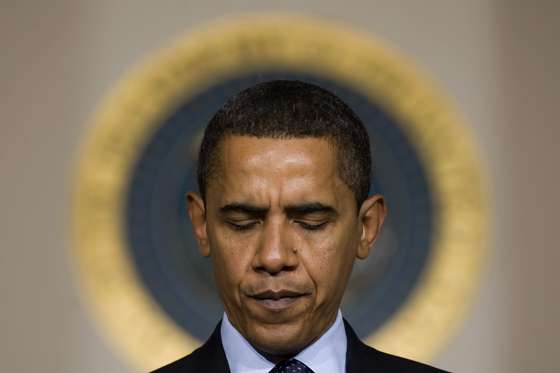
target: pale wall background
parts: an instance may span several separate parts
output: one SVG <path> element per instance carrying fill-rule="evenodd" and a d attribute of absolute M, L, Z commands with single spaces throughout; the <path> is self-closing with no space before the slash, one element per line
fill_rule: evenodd
<path fill-rule="evenodd" d="M 306 14 L 328 16 L 354 25 L 396 45 L 435 78 L 470 122 L 493 185 L 494 230 L 489 261 L 481 287 L 467 319 L 436 360 L 438 367 L 460 372 L 557 372 L 560 299 L 558 290 L 560 249 L 557 239 L 559 202 L 560 127 L 558 118 L 560 75 L 560 3 L 552 1 L 338 1 L 239 1 L 234 4 L 227 1 L 0 1 L 0 322 L 0 371 L 7 372 L 133 372 L 108 343 L 82 307 L 68 257 L 68 201 L 70 168 L 89 115 L 119 75 L 145 55 L 197 23 L 228 14 L 256 10 L 289 10 Z"/>

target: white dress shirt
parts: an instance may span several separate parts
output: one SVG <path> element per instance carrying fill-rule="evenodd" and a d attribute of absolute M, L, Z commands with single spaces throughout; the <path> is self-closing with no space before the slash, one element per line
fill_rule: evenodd
<path fill-rule="evenodd" d="M 296 355 L 294 358 L 304 363 L 316 373 L 341 373 L 345 372 L 347 342 L 345 330 L 340 309 L 336 318 L 332 325 L 319 339 Z M 276 365 L 264 357 L 254 349 L 248 341 L 238 332 L 228 319 L 226 314 L 224 313 L 220 331 L 223 346 L 231 373 L 267 373 Z"/>

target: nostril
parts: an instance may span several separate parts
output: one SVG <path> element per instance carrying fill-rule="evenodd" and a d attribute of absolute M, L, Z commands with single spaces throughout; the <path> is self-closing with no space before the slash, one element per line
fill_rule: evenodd
<path fill-rule="evenodd" d="M 297 265 L 287 263 L 275 264 L 267 263 L 263 263 L 254 267 L 255 271 L 271 276 L 276 276 L 283 273 L 288 272 L 294 271 L 297 267 Z"/>

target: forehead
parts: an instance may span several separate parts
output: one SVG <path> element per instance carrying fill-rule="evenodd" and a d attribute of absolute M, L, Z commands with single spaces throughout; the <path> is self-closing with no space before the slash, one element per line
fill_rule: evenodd
<path fill-rule="evenodd" d="M 209 187 L 219 190 L 218 198 L 236 200 L 243 199 L 269 203 L 271 199 L 306 199 L 319 198 L 332 200 L 344 185 L 338 176 L 336 150 L 335 146 L 325 138 L 303 138 L 287 139 L 259 138 L 247 136 L 228 136 L 219 147 L 220 152 L 218 170 Z"/>

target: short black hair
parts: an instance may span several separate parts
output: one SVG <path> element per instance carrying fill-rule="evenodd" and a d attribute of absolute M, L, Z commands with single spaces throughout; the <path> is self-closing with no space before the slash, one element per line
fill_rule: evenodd
<path fill-rule="evenodd" d="M 337 169 L 341 178 L 354 194 L 358 209 L 368 196 L 372 173 L 370 142 L 368 134 L 362 122 L 349 106 L 331 92 L 312 84 L 295 80 L 274 80 L 253 85 L 230 98 L 213 116 L 205 130 L 199 152 L 197 174 L 200 193 L 204 201 L 208 182 L 218 167 L 219 144 L 227 137 L 233 135 L 283 139 L 300 138 L 324 138 L 332 142 L 337 150 Z"/>

